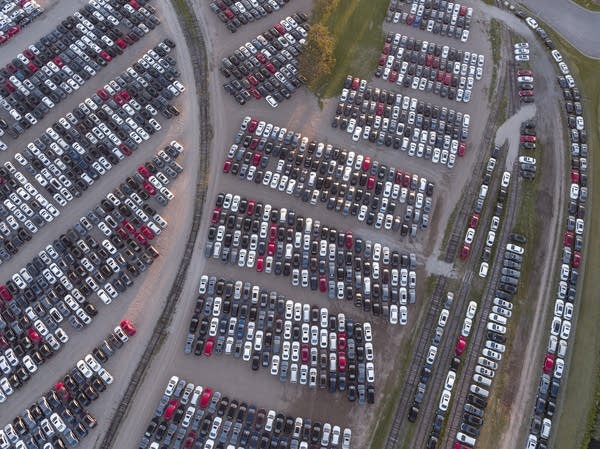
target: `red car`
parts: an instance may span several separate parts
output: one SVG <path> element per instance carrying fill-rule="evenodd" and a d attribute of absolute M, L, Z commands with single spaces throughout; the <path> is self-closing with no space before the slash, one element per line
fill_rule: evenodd
<path fill-rule="evenodd" d="M 580 266 L 581 262 L 581 253 L 576 251 L 573 254 L 572 266 L 573 268 L 577 268 Z"/>
<path fill-rule="evenodd" d="M 571 172 L 571 182 L 574 183 L 579 184 L 580 176 L 579 171 L 576 169 L 572 169 Z"/>
<path fill-rule="evenodd" d="M 146 190 L 148 194 L 152 196 L 156 195 L 156 191 L 153 185 L 148 182 L 149 181 L 144 181 L 143 185 L 142 183 L 144 189 Z"/>
<path fill-rule="evenodd" d="M 354 77 L 351 86 L 352 91 L 353 90 L 357 90 L 360 84 L 360 79 L 358 77 Z"/>
<path fill-rule="evenodd" d="M 474 229 L 477 229 L 480 217 L 480 214 L 476 212 L 473 212 L 470 219 L 469 226 L 470 227 Z"/>
<path fill-rule="evenodd" d="M 246 76 L 246 79 L 254 86 L 258 85 L 258 80 L 251 74 L 250 74 Z"/>
<path fill-rule="evenodd" d="M 521 143 L 526 142 L 530 142 L 535 143 L 537 139 L 536 140 L 536 136 L 526 135 L 521 135 L 520 137 L 520 141 Z"/>
<path fill-rule="evenodd" d="M 256 129 L 258 125 L 258 120 L 252 118 L 248 124 L 247 129 L 248 133 L 253 133 Z"/>
<path fill-rule="evenodd" d="M 319 280 L 319 290 L 322 292 L 326 292 L 327 290 L 327 282 L 325 276 L 321 276 Z"/>
<path fill-rule="evenodd" d="M 62 68 L 64 65 L 64 63 L 61 58 L 58 55 L 53 58 L 53 61 L 58 67 Z"/>
<path fill-rule="evenodd" d="M 458 441 L 456 441 L 453 447 L 453 449 L 473 449 L 468 446 L 466 446 L 462 444 Z"/>
<path fill-rule="evenodd" d="M 438 70 L 436 77 L 436 81 L 441 82 L 443 81 L 445 74 L 445 72 L 441 70 Z"/>
<path fill-rule="evenodd" d="M 116 228 L 117 235 L 122 239 L 127 239 L 128 237 L 128 235 L 126 231 L 120 226 Z"/>
<path fill-rule="evenodd" d="M 218 223 L 220 219 L 221 209 L 219 208 L 215 208 L 213 211 L 212 218 L 211 220 L 213 225 Z"/>
<path fill-rule="evenodd" d="M 522 97 L 527 97 L 534 96 L 534 91 L 532 90 L 520 90 L 519 92 L 519 96 Z"/>
<path fill-rule="evenodd" d="M 224 12 L 225 16 L 230 20 L 232 20 L 235 16 L 235 14 L 233 12 L 230 8 L 226 8 Z"/>
<path fill-rule="evenodd" d="M 101 58 L 108 62 L 112 61 L 112 57 L 106 52 L 107 51 L 101 50 L 99 54 Z"/>
<path fill-rule="evenodd" d="M 148 227 L 145 225 L 144 225 L 140 228 L 140 232 L 149 240 L 153 240 L 155 236 L 154 232 Z"/>
<path fill-rule="evenodd" d="M 370 169 L 372 160 L 370 156 L 365 156 L 362 163 L 361 168 L 362 170 L 366 172 Z"/>
<path fill-rule="evenodd" d="M 342 334 L 338 335 L 338 349 L 343 352 L 345 352 L 347 347 L 347 341 L 345 335 L 340 335 Z"/>
<path fill-rule="evenodd" d="M 265 67 L 270 73 L 274 74 L 278 71 L 277 70 L 274 65 L 270 62 L 269 61 L 266 65 L 265 63 Z"/>
<path fill-rule="evenodd" d="M 375 184 L 375 179 L 373 176 L 369 176 L 367 180 L 366 188 L 370 190 L 374 188 Z"/>
<path fill-rule="evenodd" d="M 458 337 L 457 342 L 455 346 L 455 352 L 456 356 L 461 356 L 464 351 L 467 345 L 467 341 L 465 337 L 461 335 L 461 336 Z"/>
<path fill-rule="evenodd" d="M 267 58 L 265 56 L 262 52 L 257 52 L 255 55 L 256 59 L 262 64 L 264 64 L 267 62 Z"/>
<path fill-rule="evenodd" d="M 258 272 L 262 272 L 264 269 L 264 258 L 261 256 L 260 255 L 257 259 L 256 264 L 256 271 Z"/>
<path fill-rule="evenodd" d="M 348 250 L 351 250 L 353 246 L 353 235 L 350 231 L 346 233 L 345 238 L 345 245 Z"/>
<path fill-rule="evenodd" d="M 227 159 L 224 163 L 223 168 L 223 172 L 225 173 L 229 173 L 231 169 L 232 164 L 232 160 L 231 159 Z"/>
<path fill-rule="evenodd" d="M 125 144 L 121 143 L 119 146 L 120 150 L 127 156 L 129 156 L 132 154 L 132 150 Z"/>
<path fill-rule="evenodd" d="M 402 186 L 405 187 L 409 187 L 411 179 L 411 177 L 410 173 L 405 173 L 404 176 L 402 183 Z"/>
<path fill-rule="evenodd" d="M 194 443 L 196 438 L 196 434 L 193 432 L 189 432 L 185 440 L 183 445 L 185 449 L 191 449 Z"/>
<path fill-rule="evenodd" d="M 109 99 L 110 97 L 107 92 L 103 89 L 97 89 L 96 93 L 97 93 L 100 98 L 105 101 Z"/>
<path fill-rule="evenodd" d="M 120 92 L 120 96 L 126 101 L 128 101 L 132 99 L 131 95 L 125 90 L 124 90 Z"/>
<path fill-rule="evenodd" d="M 302 363 L 306 364 L 308 363 L 310 354 L 309 345 L 305 343 L 306 344 L 302 344 L 301 353 L 301 359 Z"/>
<path fill-rule="evenodd" d="M 262 97 L 261 93 L 254 87 L 250 87 L 252 88 L 248 89 L 249 93 L 256 99 L 261 99 Z"/>
<path fill-rule="evenodd" d="M 35 73 L 38 69 L 38 67 L 34 64 L 30 62 L 30 63 L 27 64 L 27 68 L 33 73 Z"/>
<path fill-rule="evenodd" d="M 141 233 L 135 231 L 134 236 L 138 243 L 144 246 L 146 246 L 148 245 L 148 241 L 146 239 Z"/>
<path fill-rule="evenodd" d="M 451 84 L 452 78 L 452 74 L 450 73 L 446 73 L 444 77 L 443 83 L 448 86 L 449 85 Z"/>
<path fill-rule="evenodd" d="M 564 234 L 563 241 L 563 245 L 565 246 L 572 247 L 573 243 L 574 235 L 572 231 L 565 231 Z"/>
<path fill-rule="evenodd" d="M 11 37 L 15 35 L 20 31 L 20 27 L 17 25 L 10 27 L 7 32 L 8 32 L 9 37 Z"/>
<path fill-rule="evenodd" d="M 122 49 L 125 49 L 127 47 L 127 43 L 121 38 L 120 38 L 115 41 L 118 46 Z"/>
<path fill-rule="evenodd" d="M 467 259 L 470 253 L 470 245 L 464 244 L 461 250 L 460 257 L 463 260 Z"/>
<path fill-rule="evenodd" d="M 129 336 L 134 336 L 136 333 L 136 329 L 133 323 L 129 320 L 125 319 L 120 321 L 120 326 L 125 333 Z"/>
<path fill-rule="evenodd" d="M 255 206 L 256 202 L 253 200 L 249 200 L 248 202 L 246 211 L 247 215 L 252 216 L 254 213 Z"/>
<path fill-rule="evenodd" d="M 139 171 L 137 172 L 143 176 L 143 177 L 147 178 L 151 176 L 150 172 L 148 170 L 144 165 L 140 165 L 137 170 Z"/>
<path fill-rule="evenodd" d="M 465 143 L 460 142 L 458 149 L 458 156 L 463 157 L 466 151 L 466 147 Z"/>
<path fill-rule="evenodd" d="M 391 72 L 388 78 L 389 82 L 394 83 L 397 81 L 398 77 L 398 72 L 396 71 L 391 71 Z"/>
<path fill-rule="evenodd" d="M 345 372 L 347 363 L 346 359 L 345 354 L 341 353 L 338 356 L 338 361 L 339 371 Z"/>
<path fill-rule="evenodd" d="M 203 409 L 207 407 L 210 403 L 211 398 L 213 392 L 211 388 L 205 387 L 202 392 L 201 396 L 198 403 L 198 406 Z"/>
<path fill-rule="evenodd" d="M 29 328 L 27 334 L 28 332 L 28 336 L 33 343 L 40 343 L 42 340 L 41 336 L 38 333 L 34 328 Z"/>
<path fill-rule="evenodd" d="M 164 419 L 168 421 L 172 418 L 174 413 L 177 408 L 178 404 L 178 400 L 171 400 L 164 413 Z"/>
<path fill-rule="evenodd" d="M 384 109 L 384 104 L 380 102 L 376 104 L 375 114 L 380 116 L 383 115 Z"/>
<path fill-rule="evenodd" d="M 134 226 L 127 220 L 126 219 L 122 221 L 122 224 L 124 228 L 127 232 L 134 233 L 136 230 Z"/>
<path fill-rule="evenodd" d="M 12 300 L 13 297 L 11 293 L 5 285 L 0 285 L 0 299 L 1 297 L 4 301 L 8 301 Z"/>
<path fill-rule="evenodd" d="M 518 70 L 517 72 L 517 76 L 533 76 L 533 72 L 530 70 Z"/>
<path fill-rule="evenodd" d="M 204 345 L 203 354 L 209 358 L 212 354 L 215 340 L 214 337 L 209 337 Z"/>
<path fill-rule="evenodd" d="M 125 104 L 125 100 L 119 95 L 114 95 L 113 98 L 117 105 L 121 106 Z"/>
<path fill-rule="evenodd" d="M 274 27 L 282 36 L 285 35 L 286 31 L 284 27 L 281 23 L 276 23 L 274 26 Z"/>
<path fill-rule="evenodd" d="M 252 159 L 252 165 L 257 166 L 259 165 L 262 158 L 262 156 L 259 152 L 255 152 Z"/>
<path fill-rule="evenodd" d="M 547 353 L 544 360 L 543 371 L 545 374 L 549 374 L 553 371 L 555 363 L 555 355 L 553 354 Z"/>
<path fill-rule="evenodd" d="M 273 242 L 277 239 L 277 233 L 278 227 L 276 224 L 272 224 L 269 230 L 269 239 L 272 243 Z"/>
<path fill-rule="evenodd" d="M 269 256 L 273 256 L 275 252 L 275 246 L 274 242 L 269 242 L 267 250 L 267 255 Z"/>
<path fill-rule="evenodd" d="M 71 397 L 71 395 L 62 382 L 58 382 L 55 386 L 55 391 L 61 400 L 65 402 L 69 400 Z"/>

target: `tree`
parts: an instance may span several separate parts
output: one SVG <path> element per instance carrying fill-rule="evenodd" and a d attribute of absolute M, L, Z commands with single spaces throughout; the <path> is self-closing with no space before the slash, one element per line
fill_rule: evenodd
<path fill-rule="evenodd" d="M 306 45 L 299 59 L 300 69 L 301 73 L 307 78 L 309 84 L 314 88 L 317 81 L 332 71 L 336 61 L 334 54 L 335 46 L 335 41 L 328 28 L 321 23 L 316 23 L 309 31 Z"/>

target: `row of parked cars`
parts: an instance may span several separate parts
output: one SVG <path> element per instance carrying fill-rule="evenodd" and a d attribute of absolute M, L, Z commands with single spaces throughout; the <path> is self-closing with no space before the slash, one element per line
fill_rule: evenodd
<path fill-rule="evenodd" d="M 536 148 L 537 137 L 536 134 L 536 124 L 534 120 L 529 120 L 522 123 L 520 127 L 520 148 L 526 151 L 527 155 L 521 155 L 519 158 L 519 167 L 521 176 L 526 179 L 534 179 L 537 171 L 536 158 L 530 155 Z"/>
<path fill-rule="evenodd" d="M 407 317 L 398 317 L 399 306 L 416 303 L 416 256 L 411 253 L 401 253 L 379 243 L 357 237 L 350 231 L 344 232 L 330 226 L 322 225 L 320 221 L 299 215 L 292 209 L 278 208 L 236 195 L 223 193 L 218 195 L 212 215 L 205 248 L 205 256 L 261 272 L 290 277 L 292 285 L 319 291 L 327 294 L 329 299 L 353 301 L 355 306 L 396 323 L 400 318 L 405 325 Z"/>
<path fill-rule="evenodd" d="M 516 73 L 519 101 L 522 103 L 532 103 L 535 101 L 534 82 L 534 75 L 532 70 L 528 69 L 518 69 Z"/>
<path fill-rule="evenodd" d="M 264 97 L 267 103 L 274 108 L 278 106 L 280 102 L 291 97 L 292 93 L 306 81 L 304 77 L 299 74 L 298 57 L 303 48 L 308 31 L 310 27 L 307 22 L 308 16 L 300 12 L 286 18 L 255 38 L 241 46 L 229 56 L 222 59 L 220 70 L 222 75 L 226 78 L 235 78 L 224 83 L 224 89 L 241 105 L 245 104 L 249 99 L 254 98 L 258 100 Z"/>
<path fill-rule="evenodd" d="M 3 45 L 16 35 L 25 27 L 31 23 L 44 12 L 44 8 L 39 5 L 35 0 L 18 1 L 16 0 L 2 0 L 0 3 L 0 45 Z"/>
<path fill-rule="evenodd" d="M 456 449 L 470 448 L 475 447 L 477 439 L 480 433 L 480 428 L 483 424 L 485 411 L 494 377 L 506 348 L 507 329 L 512 313 L 513 306 L 512 301 L 518 287 L 525 250 L 523 246 L 517 245 L 524 240 L 520 238 L 505 245 L 503 254 L 501 274 L 497 287 L 494 293 L 493 304 L 487 317 L 480 317 L 486 320 L 486 339 L 472 377 L 473 382 L 469 387 L 469 392 L 464 409 L 463 420 L 456 435 Z M 477 310 L 477 304 L 473 300 L 469 305 L 461 334 L 458 338 L 455 350 L 457 356 L 461 355 L 466 347 L 468 334 L 470 333 L 471 324 Z"/>
<path fill-rule="evenodd" d="M 433 33 L 454 38 L 459 39 L 464 43 L 468 40 L 469 36 L 473 12 L 473 8 L 463 5 L 444 0 L 391 0 L 386 17 L 386 20 L 395 24 L 401 23 Z M 404 7 L 403 3 L 408 3 Z"/>
<path fill-rule="evenodd" d="M 364 140 L 407 152 L 409 156 L 427 159 L 436 164 L 446 165 L 449 169 L 454 167 L 457 156 L 463 156 L 466 151 L 466 142 L 469 136 L 470 115 L 444 107 L 439 107 L 399 93 L 371 86 L 366 81 L 349 75 L 346 79 L 331 126 L 351 134 L 353 142 Z"/>
<path fill-rule="evenodd" d="M 174 449 L 211 449 L 215 448 L 234 449 L 238 447 L 273 449 L 307 449 L 311 447 L 350 449 L 352 435 L 351 430 L 327 423 L 314 422 L 310 419 L 290 416 L 274 410 L 267 410 L 237 399 L 229 397 L 207 386 L 195 385 L 176 376 L 172 376 L 157 407 L 155 415 L 150 422 L 139 445 L 139 449 L 156 449 L 169 447 L 172 443 Z"/>
<path fill-rule="evenodd" d="M 258 20 L 278 10 L 287 4 L 290 0 L 241 0 L 237 1 L 229 0 L 216 0 L 210 2 L 209 7 L 226 26 L 231 33 L 235 33 L 241 26 Z"/>
<path fill-rule="evenodd" d="M 310 141 L 296 132 L 286 145 L 287 129 L 248 116 L 244 118 L 234 143 L 230 148 L 224 166 L 225 172 L 301 199 L 315 206 L 323 202 L 328 209 L 356 219 L 378 229 L 398 231 L 405 237 L 409 233 L 416 238 L 417 231 L 428 227 L 433 205 L 434 184 L 426 179 L 394 167 L 389 167 L 367 156 L 322 142 Z"/>
<path fill-rule="evenodd" d="M 25 149 L 15 154 L 16 165 L 25 169 L 61 208 L 80 196 L 101 176 L 138 148 L 139 144 L 163 128 L 154 117 L 158 113 L 149 101 L 156 92 L 148 85 L 146 89 L 139 81 L 144 79 L 132 68 L 86 99 L 76 108 L 58 121 L 37 139 L 29 143 Z M 30 240 L 37 231 L 58 216 L 60 212 L 12 163 L 8 162 L 0 170 L 2 204 L 0 204 L 0 230 L 1 234 L 0 257 L 3 261 L 11 258 L 26 241 Z M 155 177 L 156 198 L 162 205 L 166 204 L 171 194 L 166 187 L 169 178 L 174 178 L 183 169 L 167 154 L 167 160 L 160 166 L 165 169 Z M 170 86 L 179 94 L 186 88 L 175 80 Z M 168 147 L 170 154 L 178 154 L 180 147 L 177 143 Z M 146 56 L 151 59 L 151 50 Z"/>
<path fill-rule="evenodd" d="M 11 162 L 7 161 L 0 169 L 0 264 L 9 260 L 15 255 L 26 242 L 30 241 L 37 231 L 60 215 L 60 211 L 40 192 L 29 181 Z"/>
<path fill-rule="evenodd" d="M 330 393 L 343 390 L 351 402 L 357 401 L 361 404 L 374 403 L 375 393 L 374 349 L 370 322 L 356 323 L 342 313 L 335 315 L 329 313 L 328 309 L 287 299 L 283 296 L 247 282 L 218 279 L 214 276 L 202 275 L 200 283 L 200 291 L 190 323 L 185 352 L 209 357 L 214 354 L 220 355 L 224 353 L 251 363 L 252 370 L 258 370 L 262 366 L 282 382 L 298 383 L 313 388 L 328 389 Z"/>
<path fill-rule="evenodd" d="M 491 156 L 488 160 L 478 192 L 477 198 L 473 207 L 473 211 L 469 218 L 459 257 L 464 260 L 470 256 L 472 245 L 479 223 L 485 202 L 488 197 L 488 191 L 496 165 L 501 150 L 499 146 L 494 146 L 491 152 Z M 481 259 L 482 263 L 488 263 L 491 256 L 491 248 L 495 241 L 496 233 L 500 223 L 500 219 L 507 196 L 511 178 L 511 173 L 508 171 L 504 171 L 501 178 L 500 188 L 498 193 L 497 200 L 487 237 L 483 253 Z M 483 277 L 487 276 L 487 265 L 480 265 L 480 276 Z"/>
<path fill-rule="evenodd" d="M 138 148 L 141 144 L 163 128 L 155 118 L 158 112 L 153 105 L 157 94 L 167 92 L 169 100 L 185 91 L 185 87 L 175 79 L 169 80 L 160 76 L 161 84 L 146 71 L 152 64 L 164 71 L 176 68 L 151 50 L 140 59 L 144 64 L 136 63 L 140 68 L 139 72 L 132 67 L 98 90 L 46 130 L 38 139 L 29 143 L 23 151 L 15 154 L 15 160 L 28 171 L 62 208 L 81 195 L 101 176 Z M 152 80 L 150 85 L 141 72 Z M 164 61 L 165 69 L 159 64 L 158 60 Z M 151 86 L 160 86 L 160 91 Z"/>
<path fill-rule="evenodd" d="M 136 10 L 127 3 L 121 1 L 118 8 L 114 8 L 107 1 L 102 5 L 94 1 L 94 5 L 88 4 L 63 21 L 56 29 L 18 54 L 2 71 L 2 80 L 0 89 L 2 107 L 7 111 L 14 123 L 6 132 L 12 137 L 16 138 L 34 125 L 62 100 L 77 90 L 114 58 L 123 53 L 124 49 L 151 30 L 143 23 L 148 22 L 153 29 L 161 21 L 143 6 Z M 118 27 L 122 23 L 133 29 L 130 33 L 134 38 L 124 34 Z"/>
<path fill-rule="evenodd" d="M 447 45 L 442 45 L 426 41 L 421 41 L 399 33 L 390 33 L 386 35 L 386 40 L 375 72 L 375 76 L 404 87 L 422 91 L 433 92 L 444 98 L 466 103 L 470 101 L 475 81 L 482 79 L 485 60 L 484 55 L 456 49 Z"/>
<path fill-rule="evenodd" d="M 580 92 L 561 53 L 546 43 L 550 54 L 556 64 L 559 73 L 558 82 L 563 91 L 570 139 L 570 156 L 571 160 L 569 197 L 567 205 L 567 221 L 563 236 L 563 247 L 559 262 L 558 284 L 553 304 L 553 313 L 547 350 L 542 363 L 542 370 L 530 427 L 530 432 L 525 445 L 526 449 L 546 449 L 551 436 L 552 420 L 555 413 L 562 380 L 565 375 L 569 336 L 573 333 L 572 322 L 577 294 L 577 286 L 584 242 L 586 204 L 588 195 L 587 178 L 587 168 L 588 146 Z M 525 21 L 543 40 L 545 32 L 532 17 L 526 17 Z"/>
<path fill-rule="evenodd" d="M 87 409 L 115 379 L 102 365 L 137 332 L 131 320 L 123 320 L 106 338 L 101 344 L 79 361 L 61 378 L 56 383 L 52 389 L 41 396 L 32 404 L 21 412 L 9 423 L 0 430 L 0 445 L 1 449 L 16 448 L 20 449 L 29 448 L 64 449 L 77 446 L 97 424 L 96 419 Z"/>
<path fill-rule="evenodd" d="M 68 342 L 69 336 L 61 326 L 64 321 L 76 329 L 81 329 L 91 323 L 98 311 L 92 300 L 97 299 L 108 305 L 134 283 L 134 279 L 152 263 L 160 253 L 150 244 L 168 224 L 156 211 L 140 197 L 149 198 L 143 186 L 148 180 L 141 175 L 129 179 L 80 219 L 78 223 L 47 246 L 29 263 L 10 278 L 5 285 L 0 285 L 0 297 L 5 305 L 0 322 L 2 337 L 0 342 L 3 352 L 0 356 L 0 368 L 5 376 L 0 382 L 0 386 L 6 395 L 13 389 L 18 388 L 32 376 L 46 359 Z M 140 166 L 140 171 L 148 174 L 153 162 Z M 96 227 L 101 233 L 99 238 Z"/>
<path fill-rule="evenodd" d="M 438 317 L 435 334 L 433 337 L 420 373 L 419 381 L 414 396 L 412 405 L 409 409 L 408 418 L 409 422 L 415 422 L 418 416 L 424 397 L 427 385 L 430 379 L 439 348 L 450 314 L 450 310 L 454 301 L 454 292 L 447 292 L 442 309 Z M 428 444 L 428 449 L 436 446 L 443 421 L 443 416 L 447 410 L 450 397 L 450 392 L 454 382 L 454 377 L 451 384 L 447 379 L 445 388 L 448 392 L 442 394 L 440 401 L 440 409 L 434 419 L 434 425 L 432 435 Z M 451 369 L 454 373 L 458 368 L 460 363 L 460 359 L 454 358 L 451 363 Z"/>

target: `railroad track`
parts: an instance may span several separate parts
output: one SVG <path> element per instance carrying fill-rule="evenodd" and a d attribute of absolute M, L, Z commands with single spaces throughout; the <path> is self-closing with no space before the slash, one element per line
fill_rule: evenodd
<path fill-rule="evenodd" d="M 492 273 L 486 286 L 485 292 L 479 305 L 475 329 L 471 331 L 470 344 L 461 371 L 459 382 L 455 384 L 453 391 L 454 400 L 451 404 L 450 411 L 446 418 L 446 441 L 444 447 L 448 449 L 452 449 L 455 439 L 455 435 L 461 424 L 463 411 L 472 377 L 479 356 L 484 345 L 487 319 L 493 305 L 494 292 L 499 283 L 507 239 L 516 218 L 519 195 L 522 181 L 518 173 L 518 163 L 512 169 L 512 181 L 509 187 L 508 206 L 501 224 L 500 238 L 496 240 L 498 245 L 492 265 Z M 509 58 L 508 73 L 509 100 L 507 106 L 507 117 L 513 115 L 516 111 L 519 104 L 516 100 L 516 93 L 517 89 L 515 74 L 516 67 L 511 58 Z M 503 26 L 503 41 L 509 41 L 509 49 L 512 53 L 513 39 L 512 35 L 507 28 Z"/>
<path fill-rule="evenodd" d="M 400 436 L 406 434 L 403 430 L 407 422 L 408 412 L 412 405 L 421 368 L 425 359 L 426 353 L 433 338 L 442 304 L 442 297 L 445 297 L 447 278 L 439 276 L 434 292 L 411 362 L 409 369 L 396 406 L 391 426 L 384 445 L 384 449 L 396 449 L 400 440 Z M 451 236 L 447 246 L 444 260 L 448 263 L 453 263 L 457 253 L 458 245 L 462 242 L 468 218 L 478 193 L 479 183 L 469 183 L 463 196 L 466 200 L 462 201 L 459 212 L 454 222 Z M 437 408 L 437 402 L 434 411 L 428 404 L 433 396 L 436 402 L 439 398 L 439 391 L 436 398 L 432 393 L 436 385 L 431 379 L 424 400 L 419 410 L 427 410 L 427 416 L 420 418 L 414 441 L 426 441 L 431 424 L 431 419 Z M 452 329 L 446 329 L 444 333 L 445 338 L 450 334 L 456 335 L 457 326 L 461 323 L 466 307 L 465 297 L 470 287 L 471 274 L 469 278 L 462 278 L 470 282 L 462 282 L 459 294 L 455 296 L 454 309 L 461 309 L 458 313 L 454 311 L 449 319 Z M 497 123 L 495 116 L 490 115 L 486 123 L 480 147 L 476 150 L 486 154 L 491 147 Z M 439 378 L 440 367 L 445 366 L 449 367 L 449 361 L 453 351 L 452 347 L 454 339 L 443 338 L 444 346 L 449 346 L 451 351 L 438 351 L 438 354 L 449 352 L 444 361 L 438 360 L 436 372 Z M 499 72 L 496 85 L 497 92 L 504 92 L 506 88 L 506 70 Z M 482 172 L 487 159 L 482 157 L 475 162 L 474 173 Z M 514 109 L 514 98 L 509 100 L 508 109 L 512 115 Z M 479 253 L 483 244 L 483 240 L 479 239 Z M 424 442 L 421 446 L 413 444 L 409 447 L 426 447 Z M 474 254 L 468 263 L 473 266 Z M 472 266 L 467 271 L 472 272 Z M 446 370 L 443 374 L 445 380 Z"/>
<path fill-rule="evenodd" d="M 452 449 L 455 440 L 454 437 L 461 424 L 463 411 L 472 377 L 479 356 L 484 345 L 487 319 L 493 305 L 494 293 L 499 283 L 506 243 L 518 210 L 517 206 L 521 180 L 518 176 L 514 176 L 509 188 L 508 203 L 508 209 L 501 224 L 501 233 L 492 266 L 492 275 L 487 285 L 479 305 L 474 328 L 471 332 L 470 347 L 466 354 L 459 381 L 454 385 L 452 406 L 450 408 L 450 412 L 447 416 L 446 435 L 447 439 L 444 448 Z"/>

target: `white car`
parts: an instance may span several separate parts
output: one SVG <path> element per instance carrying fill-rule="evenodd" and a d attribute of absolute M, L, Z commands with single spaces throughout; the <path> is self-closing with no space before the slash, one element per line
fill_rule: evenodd
<path fill-rule="evenodd" d="M 449 403 L 451 398 L 451 392 L 445 389 L 444 389 L 441 395 L 439 403 L 439 409 L 443 411 L 444 412 L 448 410 Z"/>

